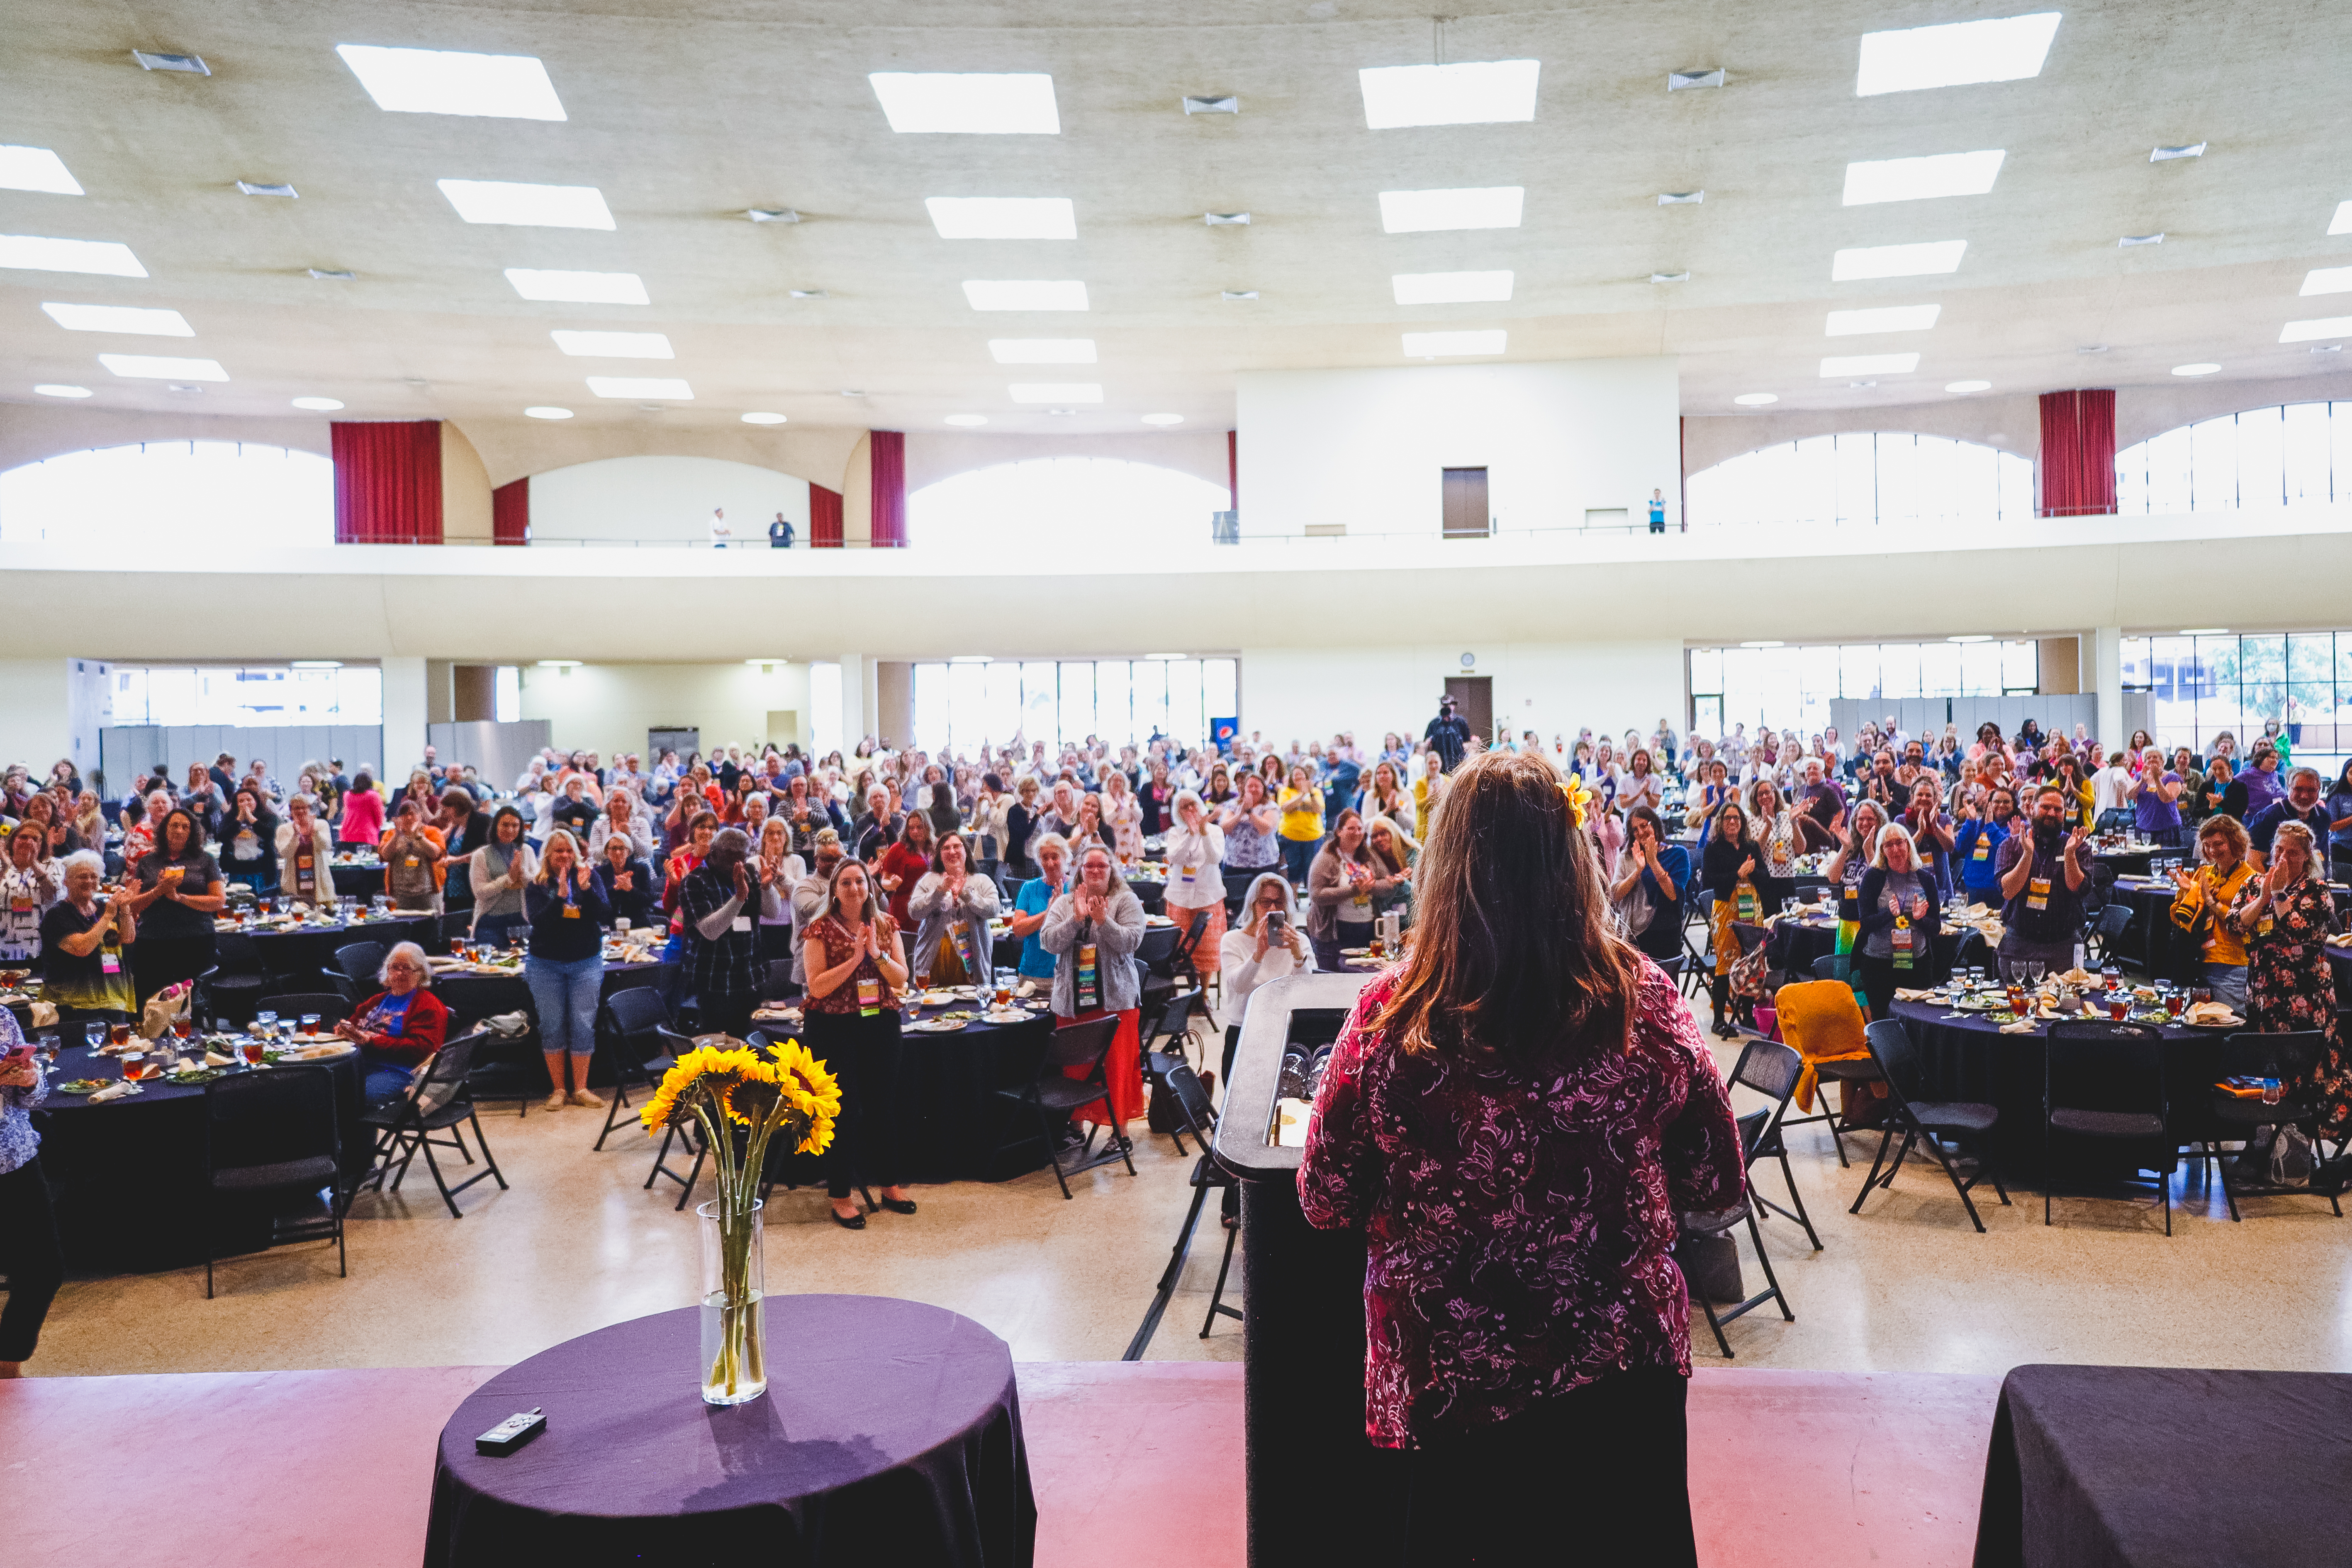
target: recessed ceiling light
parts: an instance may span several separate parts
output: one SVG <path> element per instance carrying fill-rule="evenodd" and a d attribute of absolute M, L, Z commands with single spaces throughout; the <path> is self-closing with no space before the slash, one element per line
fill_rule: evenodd
<path fill-rule="evenodd" d="M 504 268 L 504 275 L 521 298 L 536 300 L 583 303 L 648 304 L 649 300 L 643 282 L 637 274 L 518 268 Z"/>
<path fill-rule="evenodd" d="M 868 78 L 893 132 L 903 133 L 1057 134 L 1060 129 L 1051 75 L 1043 73 L 926 73 L 877 72 Z"/>
<path fill-rule="evenodd" d="M 1490 302 L 1508 300 L 1512 296 L 1514 274 L 1511 270 L 1397 274 L 1391 278 L 1395 303 L 1405 305 L 1464 302 Z"/>
<path fill-rule="evenodd" d="M 2108 345 L 2101 344 L 2077 346 L 2075 352 L 2079 354 L 2099 354 L 2108 352 Z"/>
<path fill-rule="evenodd" d="M 209 68 L 200 57 L 192 54 L 133 49 L 133 58 L 143 69 L 210 76 Z"/>
<path fill-rule="evenodd" d="M 867 395 L 865 390 L 845 388 L 840 390 L 838 395 L 845 398 L 862 399 Z"/>
<path fill-rule="evenodd" d="M 167 383 L 166 391 L 175 394 L 191 395 L 201 395 L 204 389 L 201 385 L 190 383 Z"/>
<path fill-rule="evenodd" d="M 2005 159 L 2005 150 L 1988 150 L 1965 153 L 1853 163 L 1847 165 L 1843 203 L 1846 206 L 1990 193 Z"/>
<path fill-rule="evenodd" d="M 1403 356 L 1409 358 L 1427 358 L 1490 355 L 1506 353 L 1507 331 L 1497 330 L 1406 332 L 1402 335 Z"/>
<path fill-rule="evenodd" d="M 1245 226 L 1251 225 L 1251 216 L 1247 211 L 1223 213 L 1209 212 L 1203 214 L 1205 226 Z"/>
<path fill-rule="evenodd" d="M 291 399 L 291 405 L 303 410 L 316 412 L 329 412 L 341 410 L 345 405 L 341 401 L 321 396 L 301 396 Z"/>
<path fill-rule="evenodd" d="M 1948 274 L 1957 271 L 1968 242 L 1954 240 L 1839 249 L 1833 256 L 1832 281 L 1842 281 L 1885 278 Z"/>
<path fill-rule="evenodd" d="M 971 427 L 985 425 L 988 421 L 987 416 L 968 413 L 945 416 L 945 421 L 948 425 L 961 427 Z"/>
<path fill-rule="evenodd" d="M 1095 363 L 1097 358 L 1095 340 L 1082 339 L 1043 339 L 990 340 L 989 348 L 995 362 L 1001 363 Z"/>
<path fill-rule="evenodd" d="M 549 405 L 533 405 L 522 410 L 526 416 L 545 420 L 562 420 L 573 417 L 573 411 L 567 408 Z"/>
<path fill-rule="evenodd" d="M 0 268 L 142 278 L 150 276 L 127 246 L 122 243 L 0 234 Z"/>
<path fill-rule="evenodd" d="M 1538 59 L 1511 60 L 1367 68 L 1359 71 L 1368 128 L 1380 129 L 1533 121 L 1539 70 Z"/>
<path fill-rule="evenodd" d="M 658 332 L 554 330 L 550 334 L 556 346 L 566 355 L 583 357 L 609 357 L 668 360 L 676 357 L 666 334 Z"/>
<path fill-rule="evenodd" d="M 1013 401 L 1019 404 L 1098 404 L 1103 401 L 1103 391 L 1099 384 L 1013 384 L 1007 388 Z"/>
<path fill-rule="evenodd" d="M 1076 237 L 1074 202 L 1065 197 L 928 197 L 924 202 L 940 237 L 953 239 L 1072 239 Z"/>
<path fill-rule="evenodd" d="M 1945 640 L 1948 642 L 1959 644 L 1969 644 L 1988 642 L 1993 640 L 1989 634 L 1967 634 L 1948 636 Z"/>
<path fill-rule="evenodd" d="M 2206 375 L 2218 373 L 2221 368 L 2221 364 L 2210 363 L 2196 363 L 2172 367 L 2171 374 L 2177 376 L 2191 377 Z"/>
<path fill-rule="evenodd" d="M 1825 336 L 1839 336 L 1927 330 L 1935 326 L 1940 312 L 1940 304 L 1928 304 L 1833 310 L 1827 313 Z"/>
<path fill-rule="evenodd" d="M 342 661 L 329 659 L 297 659 L 288 661 L 291 668 L 329 669 L 343 668 Z"/>
<path fill-rule="evenodd" d="M 690 402 L 694 395 L 688 382 L 681 378 L 589 376 L 585 383 L 593 395 L 601 398 L 624 399 L 667 399 Z"/>
<path fill-rule="evenodd" d="M 84 398 L 93 395 L 91 389 L 76 385 L 58 384 L 38 384 L 33 389 L 37 395 L 64 398 Z"/>
<path fill-rule="evenodd" d="M 771 412 L 747 412 L 740 416 L 740 422 L 757 426 L 773 426 L 787 423 L 788 419 L 785 415 Z"/>
<path fill-rule="evenodd" d="M 2342 344 L 2337 343 L 2314 345 L 2307 351 L 2312 353 L 2341 353 Z"/>
<path fill-rule="evenodd" d="M 2283 343 L 2341 338 L 2352 336 L 2352 316 L 2290 321 L 2284 326 L 2277 341 Z"/>
<path fill-rule="evenodd" d="M 2201 142 L 2198 143 L 2154 147 L 2148 159 L 2150 163 L 2200 157 L 2205 153 L 2208 143 Z"/>
<path fill-rule="evenodd" d="M 1755 649 L 1766 649 L 1778 648 L 1786 646 L 1784 642 L 1778 640 L 1750 640 L 1742 642 L 1738 645 L 1743 648 Z"/>
<path fill-rule="evenodd" d="M 592 186 L 541 184 L 525 183 L 439 179 L 436 183 L 464 221 L 472 224 L 520 226 L 614 230 L 616 225 L 598 188 Z"/>
<path fill-rule="evenodd" d="M 794 289 L 788 291 L 790 298 L 800 300 L 816 300 L 829 298 L 827 291 L 820 289 Z"/>
<path fill-rule="evenodd" d="M 1916 369 L 1921 355 L 1916 353 L 1867 355 L 1830 356 L 1821 359 L 1819 374 L 1823 378 L 1832 378 L 1912 373 Z"/>
<path fill-rule="evenodd" d="M 1690 280 L 1691 275 L 1688 270 L 1675 273 L 1654 272 L 1649 276 L 1649 281 L 1654 284 L 1666 284 L 1685 282 Z"/>
<path fill-rule="evenodd" d="M 1186 96 L 1181 100 L 1182 111 L 1188 115 L 1199 113 L 1218 113 L 1237 114 L 1239 110 L 1238 96 Z"/>
<path fill-rule="evenodd" d="M 307 269 L 307 276 L 315 280 L 355 280 L 356 273 L 347 269 L 327 269 L 313 268 Z"/>
<path fill-rule="evenodd" d="M 1675 91 L 1723 87 L 1726 81 L 1726 73 L 1722 68 L 1696 68 L 1691 69 L 1670 72 L 1667 83 L 1668 91 Z"/>
<path fill-rule="evenodd" d="M 1760 406 L 1779 402 L 1779 395 L 1767 392 L 1756 392 L 1738 395 L 1732 400 L 1736 405 L 1748 406 Z"/>
<path fill-rule="evenodd" d="M 1862 37 L 1856 96 L 2027 79 L 2039 75 L 2062 16 L 2057 11 L 2012 17 L 1868 33 Z"/>
<path fill-rule="evenodd" d="M 384 110 L 562 121 L 567 118 L 542 63 L 534 57 L 342 44 L 336 50 L 381 109 Z"/>
<path fill-rule="evenodd" d="M 1379 196 L 1383 229 L 1389 233 L 1422 232 L 1517 227 L 1522 222 L 1524 186 L 1501 186 L 1380 192 Z"/>
<path fill-rule="evenodd" d="M 1959 394 L 1970 394 L 1989 390 L 1991 384 L 1989 381 L 1979 380 L 1962 380 L 1947 384 L 1945 389 L 1948 393 Z"/>
<path fill-rule="evenodd" d="M 2330 235 L 2352 234 L 2352 201 L 2339 203 L 2326 232 Z"/>
<path fill-rule="evenodd" d="M 230 378 L 216 360 L 201 358 L 102 353 L 98 356 L 100 362 L 114 374 L 124 377 L 167 380 L 176 378 L 191 381 L 226 382 Z"/>
<path fill-rule="evenodd" d="M 2209 628 L 2189 628 L 2181 630 L 2178 635 L 2187 637 L 2208 636 L 2230 636 L 2229 628 L 2207 627 Z"/>
<path fill-rule="evenodd" d="M 86 194 L 52 149 L 29 146 L 0 145 L 0 188 L 45 193 L 79 195 Z"/>
<path fill-rule="evenodd" d="M 797 224 L 803 220 L 796 210 L 787 207 L 772 209 L 747 209 L 743 216 L 750 221 L 755 224 L 774 223 Z"/>
<path fill-rule="evenodd" d="M 1183 416 L 1171 413 L 1154 413 L 1141 416 L 1142 423 L 1159 426 L 1173 426 L 1183 422 Z"/>
<path fill-rule="evenodd" d="M 2308 272 L 2298 292 L 2303 297 L 2352 291 L 2352 266 L 2313 269 Z"/>
<path fill-rule="evenodd" d="M 235 183 L 236 187 L 243 195 L 299 199 L 299 193 L 291 184 L 255 182 L 240 179 Z"/>
<path fill-rule="evenodd" d="M 1220 292 L 1221 300 L 1225 302 L 1252 301 L 1259 299 L 1259 291 L 1255 289 L 1242 290 L 1226 289 Z"/>
<path fill-rule="evenodd" d="M 170 309 L 44 302 L 41 309 L 61 326 L 68 330 L 192 338 L 194 331 L 178 310 Z"/>
<path fill-rule="evenodd" d="M 1084 311 L 1089 309 L 1086 284 L 1077 280 L 967 280 L 961 285 L 971 308 L 977 310 L 1026 310 Z"/>
<path fill-rule="evenodd" d="M 2126 236 L 2119 237 L 2117 244 L 2118 247 L 2130 247 L 2162 244 L 2166 237 L 2164 233 L 2160 231 L 2155 233 L 2134 236 Z"/>
<path fill-rule="evenodd" d="M 1657 205 L 1697 205 L 1703 203 L 1705 196 L 1704 189 L 1679 193 L 1661 193 L 1657 197 Z"/>

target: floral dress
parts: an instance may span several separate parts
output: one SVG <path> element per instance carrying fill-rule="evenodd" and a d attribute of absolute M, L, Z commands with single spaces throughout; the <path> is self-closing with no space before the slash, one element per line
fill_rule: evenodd
<path fill-rule="evenodd" d="M 2352 1072 L 2347 1072 L 2337 1025 L 2335 984 L 2324 945 L 2332 913 L 2329 897 L 2318 881 L 2305 876 L 2273 900 L 2266 921 L 2245 940 L 2249 953 L 2249 1023 L 2257 1033 L 2318 1031 L 2326 1037 L 2326 1047 L 2314 1072 L 2314 1086 L 2322 1109 L 2323 1125 L 2333 1136 L 2352 1121 Z M 2233 924 L 2261 892 L 2261 878 L 2249 878 L 2231 907 Z"/>

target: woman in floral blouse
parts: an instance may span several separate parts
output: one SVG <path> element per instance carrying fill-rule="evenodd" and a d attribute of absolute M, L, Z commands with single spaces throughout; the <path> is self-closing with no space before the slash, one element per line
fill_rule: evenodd
<path fill-rule="evenodd" d="M 1366 987 L 1323 1077 L 1297 1181 L 1304 1214 L 1318 1227 L 1362 1227 L 1366 1243 L 1367 1436 L 1376 1447 L 1411 1450 L 1402 1561 L 1530 1562 L 1541 1542 L 1558 1552 L 1565 1521 L 1640 1520 L 1643 1564 L 1694 1564 L 1683 1401 L 1690 1367 L 1686 1286 L 1672 1257 L 1680 1215 L 1738 1205 L 1744 1188 L 1739 1137 L 1723 1085 L 1673 980 L 1611 931 L 1606 890 L 1580 819 L 1585 810 L 1542 756 L 1492 752 L 1458 769 L 1419 866 L 1418 939 L 1407 959 Z"/>
<path fill-rule="evenodd" d="M 2277 828 L 2269 872 L 2246 882 L 2232 905 L 2230 920 L 2245 940 L 2251 962 L 2248 1016 L 2251 1027 L 2261 1033 L 2319 1031 L 2327 1037 L 2327 1046 L 2313 1074 L 2325 1131 L 2336 1137 L 2352 1122 L 2352 1078 L 2343 1058 L 2333 977 L 2324 944 L 2332 919 L 2331 899 L 2315 872 L 2314 837 L 2305 826 L 2289 821 Z"/>

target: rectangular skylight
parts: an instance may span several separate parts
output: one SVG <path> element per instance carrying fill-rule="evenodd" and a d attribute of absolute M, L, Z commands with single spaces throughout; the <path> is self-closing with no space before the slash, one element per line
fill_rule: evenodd
<path fill-rule="evenodd" d="M 1034 310 L 1084 311 L 1089 309 L 1086 285 L 1080 280 L 965 280 L 962 286 L 971 308 L 978 310 Z"/>
<path fill-rule="evenodd" d="M 669 360 L 676 357 L 667 335 L 657 332 L 555 330 L 550 334 L 558 348 L 565 354 L 574 356 Z"/>
<path fill-rule="evenodd" d="M 2299 291 L 2301 297 L 2352 291 L 2352 266 L 2313 269 L 2308 272 Z"/>
<path fill-rule="evenodd" d="M 54 151 L 46 148 L 0 144 L 0 188 L 79 195 L 86 194 Z"/>
<path fill-rule="evenodd" d="M 1857 96 L 2033 78 L 2040 74 L 2062 13 L 2047 12 L 2012 17 L 1940 25 L 1864 34 L 1856 85 Z"/>
<path fill-rule="evenodd" d="M 527 300 L 585 303 L 648 304 L 649 300 L 643 282 L 637 274 L 519 268 L 504 268 L 504 275 L 520 296 Z"/>
<path fill-rule="evenodd" d="M 995 362 L 1001 363 L 1097 363 L 1097 348 L 1094 339 L 1039 339 L 990 340 L 989 346 Z"/>
<path fill-rule="evenodd" d="M 385 110 L 562 121 L 567 118 L 541 61 L 533 57 L 341 44 L 336 50 L 381 109 Z"/>
<path fill-rule="evenodd" d="M 688 382 L 681 378 L 591 376 L 584 379 L 591 392 L 598 397 L 618 399 L 662 399 L 691 401 L 694 395 Z"/>
<path fill-rule="evenodd" d="M 0 235 L 0 268 L 143 278 L 150 276 L 127 246 L 121 243 L 27 236 Z"/>
<path fill-rule="evenodd" d="M 40 308 L 67 330 L 192 338 L 194 331 L 178 310 L 172 309 L 46 302 Z"/>
<path fill-rule="evenodd" d="M 1010 384 L 1008 390 L 1013 401 L 1019 404 L 1034 405 L 1098 404 L 1103 401 L 1103 389 L 1099 384 Z"/>
<path fill-rule="evenodd" d="M 1018 239 L 1022 238 L 1072 239 L 1076 237 L 1074 203 L 1067 197 L 929 197 L 924 202 L 940 238 Z"/>
<path fill-rule="evenodd" d="M 613 230 L 615 223 L 598 188 L 592 186 L 559 185 L 442 179 L 436 183 L 464 220 L 470 224 L 524 226 Z"/>
<path fill-rule="evenodd" d="M 2330 235 L 2352 234 L 2352 201 L 2347 201 L 2339 204 L 2326 232 Z"/>
<path fill-rule="evenodd" d="M 2352 337 L 2352 316 L 2290 321 L 2283 327 L 2278 342 L 2284 343 Z"/>
<path fill-rule="evenodd" d="M 1823 357 L 1820 363 L 1820 376 L 1824 379 L 1880 374 L 1907 374 L 1916 370 L 1921 355 L 1916 353 Z"/>
<path fill-rule="evenodd" d="M 106 353 L 98 355 L 100 363 L 120 377 L 184 381 L 226 382 L 230 378 L 217 361 L 212 359 Z"/>
<path fill-rule="evenodd" d="M 1540 61 L 1530 59 L 1362 68 L 1359 74 L 1368 128 L 1379 129 L 1458 124 L 1528 121 L 1534 119 Z"/>
<path fill-rule="evenodd" d="M 1496 330 L 1409 332 L 1402 334 L 1403 355 L 1409 358 L 1423 358 L 1499 354 L 1506 351 L 1507 331 Z"/>
<path fill-rule="evenodd" d="M 1839 249 L 1833 257 L 1832 281 L 1946 274 L 1956 272 L 1967 246 L 1965 240 Z"/>
<path fill-rule="evenodd" d="M 1843 205 L 1853 205 L 1990 193 L 2005 158 L 2005 150 L 1985 151 L 1853 163 L 1847 165 Z"/>
<path fill-rule="evenodd" d="M 1940 304 L 1923 304 L 1829 311 L 1827 317 L 1826 336 L 1859 335 L 1883 332 L 1928 330 L 1935 325 L 1940 311 Z"/>
<path fill-rule="evenodd" d="M 1381 192 L 1379 197 L 1384 231 L 1390 233 L 1423 232 L 1517 227 L 1522 220 L 1524 187 L 1511 186 Z"/>
<path fill-rule="evenodd" d="M 1392 286 L 1396 304 L 1410 305 L 1462 302 L 1490 302 L 1508 300 L 1512 295 L 1514 274 L 1511 270 L 1495 270 L 1392 275 Z"/>
<path fill-rule="evenodd" d="M 868 78 L 893 132 L 905 133 L 1057 134 L 1060 129 L 1052 77 L 1045 73 L 930 73 L 876 72 Z"/>

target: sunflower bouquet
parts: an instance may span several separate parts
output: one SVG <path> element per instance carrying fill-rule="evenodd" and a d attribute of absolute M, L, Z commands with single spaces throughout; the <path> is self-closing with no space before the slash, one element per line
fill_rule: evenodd
<path fill-rule="evenodd" d="M 706 1220 L 702 1384 L 705 1402 L 728 1405 L 755 1398 L 764 1390 L 763 1347 L 758 1189 L 770 1144 L 780 1135 L 797 1152 L 821 1152 L 830 1145 L 842 1104 L 838 1079 L 799 1042 L 769 1045 L 765 1054 L 730 1036 L 704 1036 L 670 1068 L 639 1117 L 649 1134 L 698 1131 L 717 1173 L 718 1198 L 698 1209 Z"/>

